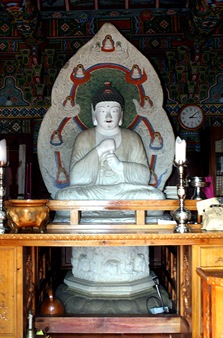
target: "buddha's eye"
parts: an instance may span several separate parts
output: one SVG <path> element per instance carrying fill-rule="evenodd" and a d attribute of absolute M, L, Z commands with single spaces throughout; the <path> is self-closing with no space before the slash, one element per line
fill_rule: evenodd
<path fill-rule="evenodd" d="M 102 113 L 106 113 L 106 109 L 102 107 L 98 109 L 98 112 Z"/>
<path fill-rule="evenodd" d="M 119 112 L 119 108 L 112 108 L 111 112 L 114 113 L 118 113 Z"/>

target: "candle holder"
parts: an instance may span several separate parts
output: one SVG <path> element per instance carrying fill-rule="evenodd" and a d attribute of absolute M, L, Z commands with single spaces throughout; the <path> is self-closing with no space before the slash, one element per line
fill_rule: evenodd
<path fill-rule="evenodd" d="M 179 200 L 179 208 L 178 208 L 172 212 L 172 216 L 174 220 L 175 220 L 177 224 L 174 229 L 175 234 L 176 233 L 187 233 L 191 231 L 191 230 L 187 223 L 189 219 L 190 220 L 191 216 L 191 212 L 184 207 L 184 202 L 186 195 L 185 188 L 186 184 L 184 178 L 184 168 L 187 166 L 186 161 L 180 163 L 174 162 L 174 165 L 177 167 L 179 175 L 179 183 L 177 186 L 177 193 Z"/>
<path fill-rule="evenodd" d="M 25 338 L 35 338 L 36 336 L 33 326 L 33 317 L 32 312 L 30 309 L 28 316 L 28 329 L 26 333 Z"/>
<path fill-rule="evenodd" d="M 200 177 L 196 176 L 194 177 L 190 177 L 188 180 L 189 185 L 194 188 L 194 192 L 192 197 L 191 198 L 191 199 L 196 200 L 202 200 L 201 192 L 202 188 L 204 188 L 210 185 L 210 183 L 205 181 L 205 177 Z"/>
<path fill-rule="evenodd" d="M 4 184 L 5 171 L 7 164 L 3 161 L 1 161 L 0 164 L 0 232 L 1 234 L 5 232 L 5 228 L 6 214 L 4 210 L 3 204 L 4 198 L 6 191 Z"/>

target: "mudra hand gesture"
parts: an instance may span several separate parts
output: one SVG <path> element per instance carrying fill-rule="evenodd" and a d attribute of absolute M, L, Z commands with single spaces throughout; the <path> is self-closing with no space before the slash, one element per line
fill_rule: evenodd
<path fill-rule="evenodd" d="M 104 140 L 96 147 L 100 160 L 105 157 L 108 153 L 113 153 L 115 150 L 116 149 L 115 142 L 114 140 L 109 138 Z"/>

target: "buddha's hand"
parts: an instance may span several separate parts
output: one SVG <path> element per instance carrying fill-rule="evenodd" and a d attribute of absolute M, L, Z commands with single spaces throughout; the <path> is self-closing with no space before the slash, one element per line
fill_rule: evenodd
<path fill-rule="evenodd" d="M 113 152 L 110 152 L 106 154 L 106 160 L 108 165 L 113 171 L 119 173 L 120 175 L 123 171 L 123 164 Z"/>
<path fill-rule="evenodd" d="M 108 153 L 114 152 L 115 148 L 116 150 L 115 141 L 112 139 L 108 139 L 104 140 L 96 147 L 99 158 L 101 161 L 101 159 L 104 160 L 105 155 Z"/>

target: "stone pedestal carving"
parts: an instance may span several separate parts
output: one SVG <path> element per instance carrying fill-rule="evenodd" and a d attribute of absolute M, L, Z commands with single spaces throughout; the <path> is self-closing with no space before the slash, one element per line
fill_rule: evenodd
<path fill-rule="evenodd" d="M 87 295 L 109 296 L 122 297 L 134 295 L 149 289 L 153 285 L 152 276 L 150 275 L 148 251 L 147 247 L 94 247 L 90 248 L 80 247 L 72 249 L 72 272 L 68 273 L 64 281 L 67 285 L 77 291 Z"/>

